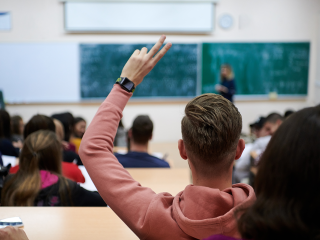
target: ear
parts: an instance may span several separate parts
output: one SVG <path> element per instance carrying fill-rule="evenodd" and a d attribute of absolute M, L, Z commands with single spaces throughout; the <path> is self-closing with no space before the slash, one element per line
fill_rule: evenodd
<path fill-rule="evenodd" d="M 179 139 L 178 142 L 178 147 L 180 155 L 182 159 L 187 160 L 188 158 L 188 156 L 187 156 L 184 143 L 182 139 Z"/>
<path fill-rule="evenodd" d="M 276 122 L 277 126 L 280 126 L 282 124 L 282 120 L 278 119 Z"/>
<path fill-rule="evenodd" d="M 132 139 L 132 129 L 129 129 L 128 132 L 128 138 Z"/>
<path fill-rule="evenodd" d="M 239 139 L 237 147 L 236 152 L 235 160 L 237 160 L 241 157 L 242 153 L 245 148 L 245 141 L 243 139 Z"/>

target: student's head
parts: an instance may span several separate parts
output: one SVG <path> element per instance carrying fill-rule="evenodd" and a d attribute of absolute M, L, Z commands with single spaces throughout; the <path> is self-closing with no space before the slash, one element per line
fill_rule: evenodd
<path fill-rule="evenodd" d="M 11 117 L 11 124 L 12 134 L 19 135 L 23 136 L 24 126 L 23 120 L 20 116 L 16 115 Z"/>
<path fill-rule="evenodd" d="M 7 206 L 32 206 L 37 195 L 40 190 L 41 185 L 40 170 L 44 170 L 57 175 L 61 176 L 61 164 L 62 158 L 61 145 L 56 135 L 53 131 L 45 130 L 47 131 L 40 130 L 30 134 L 27 138 L 26 138 L 20 155 L 19 168 L 18 172 L 5 185 L 2 192 L 2 199 L 1 204 Z"/>
<path fill-rule="evenodd" d="M 198 174 L 207 177 L 220 176 L 229 172 L 234 160 L 240 158 L 244 147 L 244 141 L 240 139 L 240 135 L 242 128 L 242 118 L 237 108 L 229 101 L 219 95 L 213 94 L 204 94 L 195 98 L 188 103 L 185 108 L 185 115 L 182 120 L 182 125 L 181 127 L 183 140 L 179 140 L 179 146 L 180 154 L 183 159 L 188 159 Z"/>
<path fill-rule="evenodd" d="M 256 138 L 258 138 L 263 137 L 268 135 L 268 134 L 265 129 L 266 128 L 263 128 L 266 118 L 264 117 L 259 117 L 254 123 L 250 124 L 250 128 L 252 129 L 252 132 Z"/>
<path fill-rule="evenodd" d="M 149 117 L 150 116 L 144 115 L 139 115 L 134 119 L 131 130 L 129 132 L 129 136 L 131 141 L 132 141 L 136 144 L 143 145 L 147 144 L 152 138 L 153 127 L 153 123 Z"/>
<path fill-rule="evenodd" d="M 25 139 L 32 133 L 39 130 L 49 130 L 53 132 L 55 132 L 55 125 L 52 118 L 48 117 L 47 116 L 38 114 L 38 115 L 33 116 L 25 126 L 24 131 L 24 139 Z"/>
<path fill-rule="evenodd" d="M 11 139 L 11 121 L 9 113 L 5 110 L 4 109 L 0 109 L 0 116 L 1 122 L 0 120 L 1 127 L 0 125 L 1 130 L 1 134 L 0 138 L 4 138 Z"/>
<path fill-rule="evenodd" d="M 63 125 L 64 129 L 64 133 L 65 137 L 64 140 L 68 142 L 70 139 L 71 134 L 73 130 L 74 123 L 74 119 L 73 115 L 69 112 L 64 112 L 66 113 L 53 114 L 51 117 L 55 119 L 58 119 Z"/>
<path fill-rule="evenodd" d="M 53 173 L 61 174 L 61 160 L 62 162 L 61 143 L 54 131 L 47 130 L 40 130 L 30 134 L 25 141 L 24 145 L 22 149 L 19 164 L 19 171 L 25 171 L 46 170 Z"/>
<path fill-rule="evenodd" d="M 320 193 L 318 189 L 320 185 L 320 138 L 317 136 L 320 131 L 320 105 L 316 107 L 307 108 L 297 112 L 288 118 L 279 128 L 270 141 L 259 163 L 259 170 L 255 179 L 255 189 L 257 200 L 252 207 L 248 208 L 241 217 L 239 223 L 239 228 L 243 239 L 257 239 L 261 240 L 278 239 L 319 239 L 320 213 Z"/>
<path fill-rule="evenodd" d="M 79 117 L 76 117 L 74 120 L 74 122 L 73 133 L 76 138 L 82 138 L 85 132 L 86 128 L 86 122 L 83 118 Z"/>
<path fill-rule="evenodd" d="M 229 64 L 225 64 L 221 66 L 221 74 L 220 72 L 221 79 L 225 79 L 229 80 L 233 79 L 234 76 L 232 68 Z"/>
<path fill-rule="evenodd" d="M 265 122 L 263 127 L 264 129 L 268 134 L 272 136 L 277 130 L 282 123 L 284 119 L 280 114 L 276 113 L 270 113 L 265 120 Z"/>

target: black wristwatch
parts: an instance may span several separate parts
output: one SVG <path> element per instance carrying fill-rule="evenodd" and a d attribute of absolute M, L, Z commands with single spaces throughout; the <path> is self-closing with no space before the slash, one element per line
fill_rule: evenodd
<path fill-rule="evenodd" d="M 127 78 L 125 77 L 121 77 L 117 79 L 116 84 L 119 84 L 121 87 L 122 88 L 128 92 L 134 92 L 135 88 L 135 87 L 134 83 Z"/>

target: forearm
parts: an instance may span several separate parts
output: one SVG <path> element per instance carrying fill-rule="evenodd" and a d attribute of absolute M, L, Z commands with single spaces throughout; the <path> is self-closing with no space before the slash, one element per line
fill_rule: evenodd
<path fill-rule="evenodd" d="M 116 159 L 113 153 L 113 141 L 117 130 L 118 124 L 122 116 L 122 112 L 127 102 L 132 94 L 121 89 L 119 85 L 115 85 L 108 97 L 102 104 L 99 109 L 87 130 L 82 140 L 79 153 L 84 165 L 101 196 L 104 200 L 121 219 L 140 237 L 145 234 L 145 225 L 144 220 L 147 213 L 148 207 L 152 199 L 156 195 L 151 189 L 143 187 L 131 177 L 131 176 Z"/>

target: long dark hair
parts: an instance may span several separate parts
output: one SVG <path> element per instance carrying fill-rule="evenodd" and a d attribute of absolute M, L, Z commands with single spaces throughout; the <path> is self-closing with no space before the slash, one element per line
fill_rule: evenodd
<path fill-rule="evenodd" d="M 71 202 L 66 200 L 66 196 L 70 196 L 68 183 L 62 175 L 61 165 L 62 159 L 61 144 L 54 132 L 46 130 L 39 130 L 29 135 L 26 139 L 21 152 L 18 172 L 5 184 L 2 193 L 1 205 L 6 206 L 34 206 L 34 202 L 41 189 L 41 183 L 40 170 L 45 170 L 51 172 L 59 177 L 59 194 L 63 205 L 69 205 L 66 203 Z"/>
<path fill-rule="evenodd" d="M 320 183 L 320 105 L 318 106 L 304 109 L 297 112 L 284 121 L 272 138 L 260 161 L 258 173 L 255 180 L 255 188 L 257 199 L 255 203 L 243 213 L 238 222 L 239 231 L 244 239 L 265 240 L 276 239 L 304 239 L 313 240 L 320 239 L 320 193 L 319 189 Z"/>
<path fill-rule="evenodd" d="M 49 130 L 53 132 L 55 132 L 55 125 L 52 118 L 49 117 L 44 115 L 37 114 L 32 117 L 25 126 L 24 131 L 24 137 L 25 139 L 32 133 L 39 130 Z"/>
<path fill-rule="evenodd" d="M 74 124 L 74 119 L 73 115 L 69 112 L 64 112 L 66 113 L 53 114 L 51 117 L 58 120 L 63 124 L 65 136 L 64 140 L 68 142 L 69 142 L 71 134 L 73 130 Z"/>
<path fill-rule="evenodd" d="M 11 133 L 17 135 L 21 135 L 24 134 L 20 132 L 20 123 L 22 120 L 22 118 L 20 116 L 16 115 L 14 116 L 12 116 L 11 119 Z"/>
<path fill-rule="evenodd" d="M 0 109 L 0 129 L 1 127 L 0 135 L 1 133 L 0 138 L 5 138 L 11 140 L 11 121 L 9 113 L 5 110 L 4 109 Z"/>

